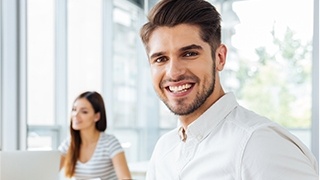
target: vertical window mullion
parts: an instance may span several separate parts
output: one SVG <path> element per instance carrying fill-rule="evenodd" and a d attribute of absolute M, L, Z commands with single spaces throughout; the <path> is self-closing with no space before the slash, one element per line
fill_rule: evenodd
<path fill-rule="evenodd" d="M 0 136 L 0 150 L 2 150 L 2 131 L 3 133 L 2 126 L 2 120 L 3 122 L 2 113 L 2 94 L 3 90 L 2 81 L 2 69 L 3 65 L 2 61 L 3 63 L 2 52 L 2 24 L 3 20 L 2 19 L 3 15 L 2 17 L 2 1 L 0 1 L 0 133 L 1 131 Z"/>
<path fill-rule="evenodd" d="M 55 82 L 55 104 L 54 108 L 56 123 L 61 126 L 61 130 L 56 139 L 60 142 L 67 136 L 67 127 L 66 118 L 68 113 L 67 90 L 68 79 L 67 66 L 68 62 L 67 55 L 67 1 L 63 0 L 56 0 L 55 3 L 55 58 L 55 68 L 54 72 Z"/>
<path fill-rule="evenodd" d="M 1 108 L 2 116 L 2 137 L 11 137 L 9 138 L 2 138 L 2 150 L 17 150 L 19 142 L 18 129 L 18 116 L 19 112 L 18 97 L 18 59 L 19 55 L 18 46 L 18 2 L 9 0 L 2 0 L 1 8 L 2 28 L 2 62 L 1 66 L 2 70 L 2 83 L 1 96 L 2 104 Z"/>
<path fill-rule="evenodd" d="M 320 32 L 319 25 L 319 13 L 320 5 L 318 0 L 314 0 L 314 16 L 313 47 L 312 69 L 312 112 L 311 139 L 312 137 L 311 143 L 311 147 L 312 151 L 318 160 L 319 162 L 319 108 L 319 81 L 320 77 L 319 72 L 320 67 L 319 64 L 319 49 L 320 51 L 319 42 L 319 36 Z"/>
<path fill-rule="evenodd" d="M 113 92 L 113 79 L 113 40 L 112 42 L 113 36 L 113 1 L 111 0 L 103 0 L 103 7 L 102 11 L 103 15 L 103 23 L 102 40 L 103 38 L 102 45 L 103 50 L 102 53 L 102 65 L 103 69 L 102 74 L 102 92 L 106 102 L 107 102 L 106 107 L 107 114 L 109 121 L 108 120 L 108 125 L 110 125 L 109 122 L 112 118 L 113 120 L 114 114 L 112 110 L 113 104 L 112 96 Z"/>
<path fill-rule="evenodd" d="M 19 149 L 24 151 L 27 147 L 27 99 L 28 101 L 27 94 L 27 50 L 26 52 L 27 46 L 27 12 L 26 1 L 28 0 L 20 0 L 19 3 L 19 28 L 19 57 L 18 61 L 19 67 L 19 86 L 18 90 L 19 96 L 19 140 L 20 138 L 19 145 Z"/>

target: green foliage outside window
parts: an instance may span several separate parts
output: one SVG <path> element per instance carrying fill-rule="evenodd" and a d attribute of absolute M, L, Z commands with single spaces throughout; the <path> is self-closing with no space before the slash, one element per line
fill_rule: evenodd
<path fill-rule="evenodd" d="M 240 63 L 240 68 L 236 75 L 240 83 L 240 88 L 237 95 L 245 106 L 281 124 L 286 127 L 293 128 L 309 128 L 311 124 L 311 55 L 312 47 L 310 42 L 304 42 L 296 36 L 294 32 L 290 29 L 288 27 L 283 37 L 278 39 L 274 29 L 271 33 L 273 40 L 274 47 L 272 52 L 266 47 L 260 47 L 256 49 L 256 53 L 259 59 L 252 63 L 247 60 L 242 59 Z"/>

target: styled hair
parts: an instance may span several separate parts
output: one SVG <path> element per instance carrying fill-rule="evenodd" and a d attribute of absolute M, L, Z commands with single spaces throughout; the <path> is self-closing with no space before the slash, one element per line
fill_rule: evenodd
<path fill-rule="evenodd" d="M 70 120 L 70 132 L 71 136 L 70 145 L 66 155 L 64 164 L 65 170 L 65 176 L 70 177 L 74 176 L 76 163 L 79 157 L 80 153 L 80 146 L 82 142 L 79 130 L 76 130 L 72 128 L 72 123 Z M 78 100 L 83 98 L 87 99 L 92 106 L 94 110 L 95 113 L 100 113 L 100 118 L 95 124 L 96 129 L 101 132 L 105 131 L 107 127 L 107 120 L 105 106 L 102 96 L 98 93 L 94 91 L 88 91 L 79 95 L 74 101 L 74 102 Z"/>
<path fill-rule="evenodd" d="M 206 42 L 211 46 L 212 56 L 221 42 L 221 24 L 220 26 L 221 19 L 220 15 L 215 8 L 215 7 L 208 2 L 204 0 L 161 0 L 152 8 L 147 17 L 149 21 L 141 27 L 140 36 L 148 52 L 149 49 L 148 44 L 151 34 L 159 27 L 173 27 L 180 24 L 187 24 L 194 25 L 200 28 L 200 36 L 204 42 Z"/>

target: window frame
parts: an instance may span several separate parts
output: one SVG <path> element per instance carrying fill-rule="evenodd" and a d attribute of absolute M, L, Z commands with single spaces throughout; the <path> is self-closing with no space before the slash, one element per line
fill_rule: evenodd
<path fill-rule="evenodd" d="M 314 0 L 314 12 L 313 37 L 313 41 L 312 72 L 312 95 L 311 93 L 312 99 L 312 110 L 311 135 L 311 149 L 314 154 L 318 160 L 318 162 L 320 161 L 319 154 L 319 99 L 320 101 L 319 92 L 319 81 L 320 77 L 319 72 L 320 68 L 319 63 L 319 52 L 320 48 L 319 43 L 319 36 L 320 32 L 319 25 L 319 17 L 320 5 L 318 0 Z"/>
<path fill-rule="evenodd" d="M 2 14 L 2 8 L 0 8 L 0 16 L 1 14 L 0 19 L 0 92 L 4 91 L 3 90 L 2 81 L 2 69 L 3 65 L 2 61 L 3 63 L 2 48 L 2 21 L 3 23 Z M 2 120 L 3 122 L 2 113 L 2 93 L 0 93 L 0 132 L 3 132 L 2 127 Z M 2 133 L 0 133 L 0 152 L 2 149 Z M 2 5 L 2 1 L 0 0 L 0 7 L 4 7 Z"/>

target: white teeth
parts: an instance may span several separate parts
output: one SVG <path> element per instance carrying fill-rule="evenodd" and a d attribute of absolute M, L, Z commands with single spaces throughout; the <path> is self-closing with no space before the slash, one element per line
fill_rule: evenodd
<path fill-rule="evenodd" d="M 169 86 L 169 90 L 175 93 L 180 92 L 186 91 L 187 89 L 191 87 L 191 84 L 183 84 L 185 85 L 175 86 Z"/>

